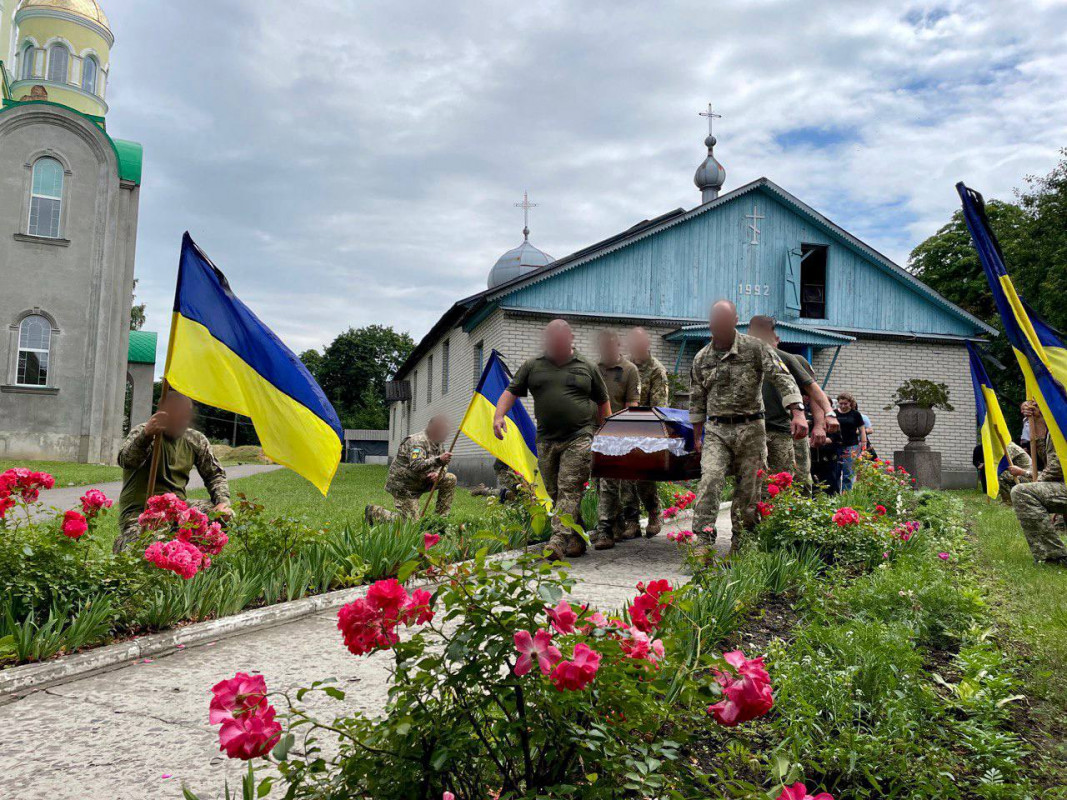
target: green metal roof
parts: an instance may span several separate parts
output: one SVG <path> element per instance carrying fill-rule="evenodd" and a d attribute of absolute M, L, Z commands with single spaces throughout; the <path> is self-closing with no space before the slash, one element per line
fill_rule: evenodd
<path fill-rule="evenodd" d="M 149 331 L 131 330 L 129 339 L 128 356 L 128 363 L 156 364 L 157 338 L 157 333 Z"/>
<path fill-rule="evenodd" d="M 62 104 L 49 101 L 20 101 L 4 98 L 0 113 L 9 109 L 31 104 L 40 105 L 50 105 L 64 108 L 85 118 L 100 128 L 114 149 L 118 163 L 118 171 L 120 180 L 140 185 L 142 173 L 143 159 L 143 147 L 138 143 L 125 140 L 113 139 L 106 131 L 105 118 L 83 113 Z"/>

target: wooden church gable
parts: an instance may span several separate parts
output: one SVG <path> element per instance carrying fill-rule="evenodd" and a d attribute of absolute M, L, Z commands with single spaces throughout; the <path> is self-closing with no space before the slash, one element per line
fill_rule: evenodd
<path fill-rule="evenodd" d="M 642 227 L 629 237 L 626 233 L 556 262 L 531 276 L 488 293 L 503 306 L 537 310 L 684 320 L 704 320 L 709 301 L 723 297 L 735 301 L 742 319 L 762 313 L 795 323 L 850 330 L 971 336 L 991 332 L 988 327 L 764 177 L 689 211 L 669 215 L 661 222 Z"/>

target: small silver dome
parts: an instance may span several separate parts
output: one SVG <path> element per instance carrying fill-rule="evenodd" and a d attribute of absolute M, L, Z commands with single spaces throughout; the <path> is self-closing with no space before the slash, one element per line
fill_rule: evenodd
<path fill-rule="evenodd" d="M 490 272 L 487 287 L 491 289 L 553 262 L 553 257 L 534 246 L 526 239 L 522 244 L 504 253 L 498 260 Z"/>
<path fill-rule="evenodd" d="M 717 139 L 713 135 L 709 135 L 704 141 L 708 149 L 708 154 L 705 160 L 698 168 L 694 177 L 694 184 L 701 190 L 703 203 L 716 198 L 725 181 L 726 171 L 713 155 L 713 149 Z"/>

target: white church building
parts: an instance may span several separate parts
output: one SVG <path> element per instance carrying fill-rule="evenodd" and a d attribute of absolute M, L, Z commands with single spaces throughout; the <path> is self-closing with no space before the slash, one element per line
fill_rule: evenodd
<path fill-rule="evenodd" d="M 914 276 L 765 176 L 723 193 L 726 172 L 712 153 L 717 140 L 708 134 L 706 156 L 695 174 L 701 202 L 639 222 L 618 234 L 559 259 L 532 245 L 527 227 L 522 244 L 504 254 L 489 272 L 487 288 L 455 302 L 423 338 L 389 384 L 391 455 L 406 435 L 424 428 L 431 416 L 446 412 L 457 425 L 469 401 L 486 356 L 495 348 L 515 371 L 522 361 L 539 353 L 542 327 L 553 317 L 567 318 L 575 331 L 577 350 L 594 358 L 597 331 L 643 325 L 653 336 L 655 355 L 684 382 L 694 354 L 710 340 L 706 321 L 710 304 L 721 297 L 735 301 L 743 324 L 755 313 L 776 316 L 784 348 L 806 355 L 828 393 L 851 391 L 875 425 L 872 441 L 882 456 L 890 456 L 906 442 L 891 411 L 884 410 L 896 388 L 907 379 L 920 378 L 947 383 L 955 412 L 940 411 L 929 444 L 942 453 L 946 487 L 975 485 L 971 456 L 975 441 L 975 411 L 964 342 L 996 335 L 990 327 L 938 294 Z M 492 481 L 492 457 L 461 435 L 453 463 L 455 472 L 464 482 Z"/>

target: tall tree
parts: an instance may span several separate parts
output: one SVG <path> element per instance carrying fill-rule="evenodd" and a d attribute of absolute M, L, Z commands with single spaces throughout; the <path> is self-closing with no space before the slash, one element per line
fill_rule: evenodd
<path fill-rule="evenodd" d="M 325 349 L 318 364 L 313 373 L 337 411 L 344 425 L 353 428 L 386 428 L 388 421 L 385 399 L 385 383 L 406 359 L 415 346 L 410 335 L 387 326 L 372 325 L 343 332 Z M 316 361 L 306 353 L 302 358 L 306 364 Z"/>
<path fill-rule="evenodd" d="M 988 217 L 1004 253 L 1006 265 L 1017 289 L 1045 321 L 1063 331 L 1067 326 L 1067 304 L 1061 299 L 1067 295 L 1067 153 L 1067 149 L 1061 151 L 1062 161 L 1045 177 L 1026 177 L 1024 189 L 1016 191 L 1017 204 L 989 200 L 986 205 Z M 961 212 L 957 210 L 946 225 L 914 249 L 909 259 L 909 269 L 944 296 L 1002 332 L 1002 324 Z M 1004 367 L 993 375 L 1007 416 L 1014 432 L 1018 432 L 1021 424 L 1017 406 L 1025 397 L 1025 389 L 1016 360 L 1004 336 L 1000 335 L 991 341 L 987 351 Z"/>
<path fill-rule="evenodd" d="M 133 293 L 131 299 L 131 317 L 130 326 L 131 330 L 141 330 L 146 320 L 146 303 L 137 304 L 132 302 L 136 300 L 136 290 L 138 279 L 134 279 L 133 286 Z"/>

